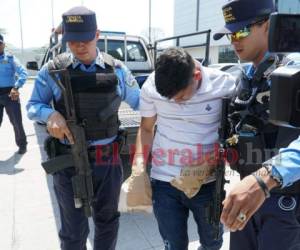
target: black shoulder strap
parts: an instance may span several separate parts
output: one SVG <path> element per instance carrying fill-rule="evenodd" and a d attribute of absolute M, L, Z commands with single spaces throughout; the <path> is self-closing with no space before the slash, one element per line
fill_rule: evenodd
<path fill-rule="evenodd" d="M 252 81 L 255 83 L 259 83 L 261 82 L 263 78 L 268 78 L 271 73 L 279 66 L 280 61 L 278 56 L 272 54 L 262 62 L 259 64 L 253 76 Z"/>
<path fill-rule="evenodd" d="M 48 62 L 48 69 L 49 71 L 54 70 L 66 69 L 67 68 L 72 64 L 72 58 L 70 53 L 62 53 L 57 56 L 52 60 Z"/>
<path fill-rule="evenodd" d="M 112 67 L 113 69 L 115 66 L 115 61 L 114 61 L 115 59 L 110 55 L 106 53 L 102 52 L 101 52 L 103 57 L 104 63 Z"/>

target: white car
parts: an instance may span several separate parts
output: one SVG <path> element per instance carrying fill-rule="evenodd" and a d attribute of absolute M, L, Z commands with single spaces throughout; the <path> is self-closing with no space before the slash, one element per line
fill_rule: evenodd
<path fill-rule="evenodd" d="M 208 67 L 218 69 L 222 71 L 226 71 L 230 68 L 238 65 L 238 63 L 215 63 L 217 64 L 212 64 L 208 65 Z"/>

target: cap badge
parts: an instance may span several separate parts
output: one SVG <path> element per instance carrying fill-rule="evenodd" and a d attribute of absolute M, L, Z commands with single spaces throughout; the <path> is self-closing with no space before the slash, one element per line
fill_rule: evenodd
<path fill-rule="evenodd" d="M 223 15 L 226 23 L 232 22 L 236 20 L 235 16 L 233 16 L 232 9 L 232 7 L 226 7 L 228 8 L 224 8 L 223 11 Z"/>
<path fill-rule="evenodd" d="M 83 16 L 77 15 L 75 16 L 67 16 L 66 19 L 66 23 L 83 23 L 84 21 L 82 17 Z"/>

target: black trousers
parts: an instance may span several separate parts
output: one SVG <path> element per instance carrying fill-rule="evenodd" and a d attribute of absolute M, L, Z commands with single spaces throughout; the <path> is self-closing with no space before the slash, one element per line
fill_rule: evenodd
<path fill-rule="evenodd" d="M 20 101 L 14 101 L 7 95 L 9 94 L 1 94 L 0 97 L 0 127 L 3 119 L 3 115 L 4 107 L 9 118 L 11 124 L 13 125 L 15 137 L 15 141 L 18 147 L 22 147 L 27 145 L 27 142 L 25 133 L 22 122 L 22 118 Z"/>
<path fill-rule="evenodd" d="M 278 194 L 272 194 L 271 197 L 266 200 L 262 206 L 253 216 L 248 222 L 245 228 L 242 231 L 230 232 L 230 250 L 300 250 L 300 195 L 283 196 Z M 286 206 L 285 210 L 282 209 L 281 204 Z"/>
<path fill-rule="evenodd" d="M 95 225 L 94 250 L 114 250 L 116 246 L 120 214 L 118 211 L 118 205 L 121 185 L 122 183 L 122 166 L 119 159 L 116 163 L 116 157 L 112 157 L 104 163 L 103 162 L 99 165 L 93 164 L 93 174 L 94 196 L 92 204 L 93 211 L 92 216 Z M 74 203 L 73 192 L 71 178 L 75 173 L 74 168 L 69 168 L 58 172 L 53 175 L 54 188 L 60 211 L 61 224 L 61 228 L 59 232 L 59 236 L 62 250 L 86 250 L 86 243 L 89 232 L 88 220 L 84 214 L 83 209 L 75 208 Z"/>

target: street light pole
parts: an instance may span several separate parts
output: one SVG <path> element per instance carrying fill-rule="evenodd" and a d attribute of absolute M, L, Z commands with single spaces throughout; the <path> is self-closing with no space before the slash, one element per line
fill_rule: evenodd
<path fill-rule="evenodd" d="M 21 44 L 21 57 L 22 57 L 21 61 L 23 62 L 24 58 L 24 52 L 23 41 L 23 37 L 22 24 L 22 20 L 21 5 L 21 0 L 18 1 L 19 5 L 19 14 L 20 28 Z"/>
<path fill-rule="evenodd" d="M 51 7 L 52 21 L 52 28 L 54 29 L 55 28 L 54 23 L 54 0 L 51 0 Z"/>
<path fill-rule="evenodd" d="M 149 44 L 151 44 L 151 0 L 149 0 Z"/>

